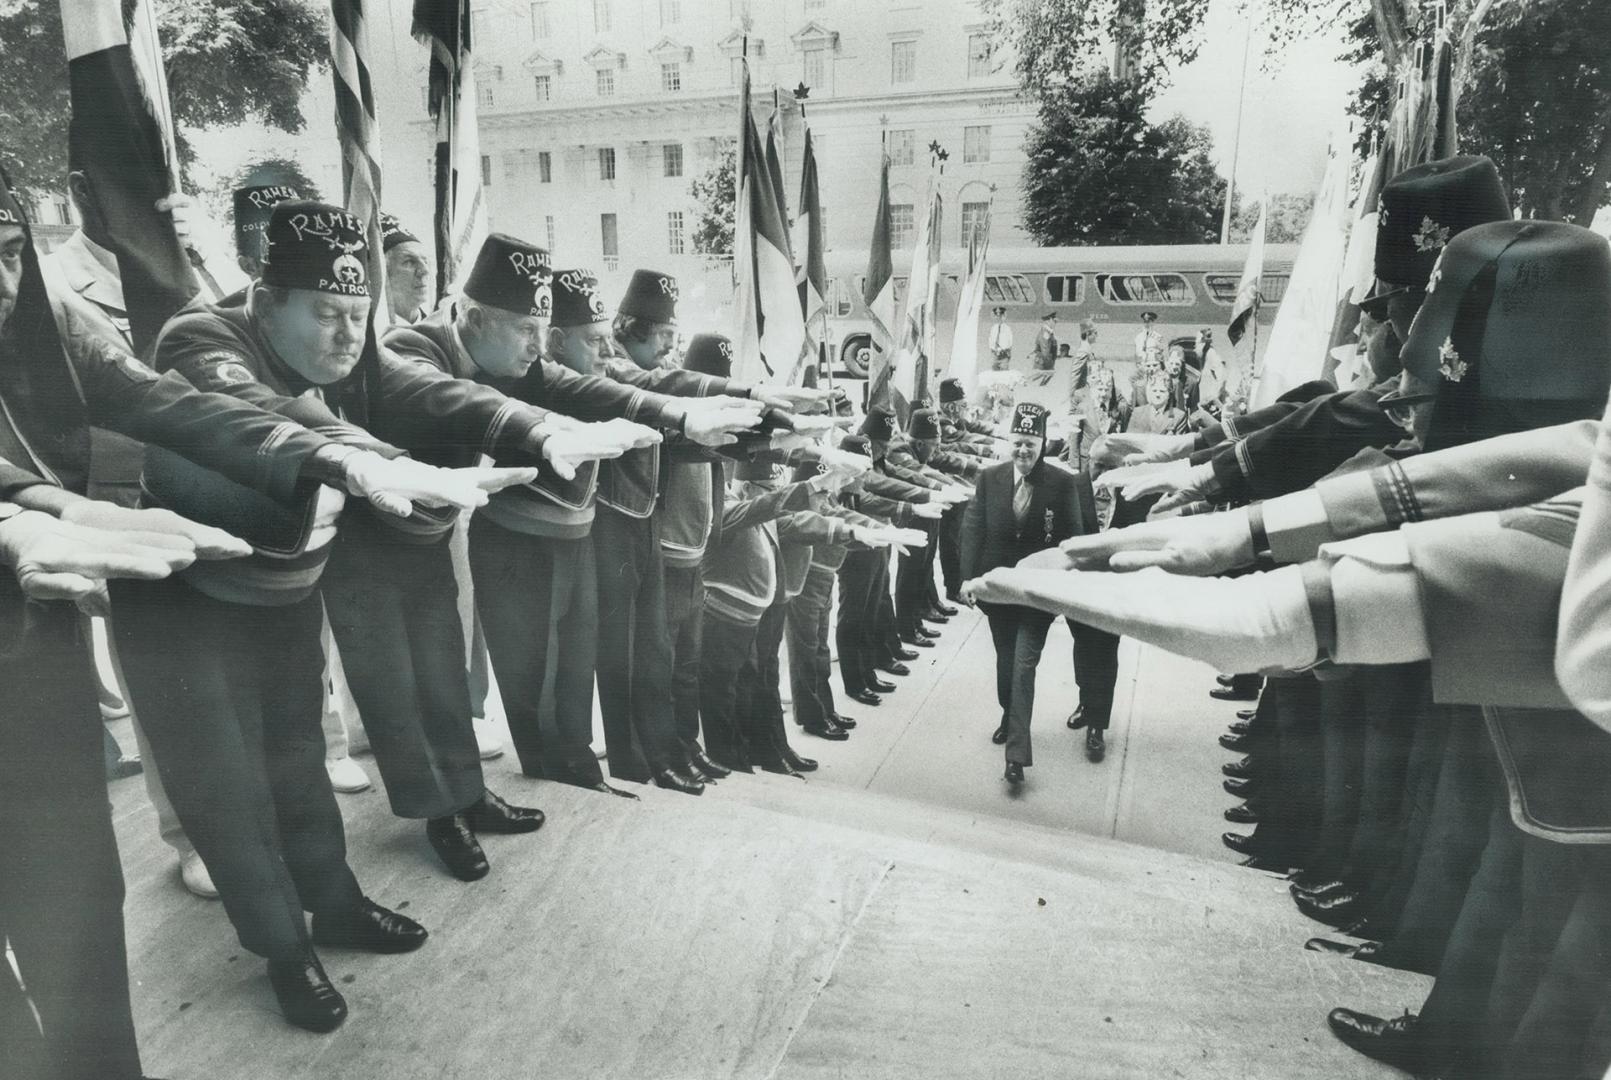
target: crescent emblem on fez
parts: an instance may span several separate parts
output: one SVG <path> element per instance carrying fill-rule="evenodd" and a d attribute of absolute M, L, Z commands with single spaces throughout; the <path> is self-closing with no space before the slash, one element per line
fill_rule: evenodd
<path fill-rule="evenodd" d="M 590 312 L 596 317 L 604 315 L 604 305 L 601 299 L 595 294 L 589 294 L 588 299 Z"/>
<path fill-rule="evenodd" d="M 552 290 L 547 284 L 540 285 L 534 290 L 533 303 L 533 314 L 539 317 L 547 317 L 551 314 L 552 302 Z"/>
<path fill-rule="evenodd" d="M 336 280 L 348 285 L 360 285 L 364 283 L 366 278 L 366 272 L 362 262 L 349 253 L 343 253 L 334 260 L 332 266 L 333 274 Z"/>

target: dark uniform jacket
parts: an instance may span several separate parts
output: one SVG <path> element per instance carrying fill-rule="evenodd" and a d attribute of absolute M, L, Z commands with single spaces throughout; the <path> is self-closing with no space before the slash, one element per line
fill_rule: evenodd
<path fill-rule="evenodd" d="M 1095 532 L 1099 529 L 1090 479 L 1055 466 L 1043 457 L 1030 472 L 1031 502 L 1022 522 L 1018 521 L 1013 508 L 1016 474 L 1011 460 L 986 468 L 979 476 L 974 494 L 963 515 L 961 542 L 961 573 L 964 580 L 977 577 L 997 567 L 1012 566 L 1025 557 L 1075 536 Z"/>

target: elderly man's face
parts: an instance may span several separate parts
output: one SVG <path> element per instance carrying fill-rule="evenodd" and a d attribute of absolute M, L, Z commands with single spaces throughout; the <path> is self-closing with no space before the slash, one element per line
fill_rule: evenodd
<path fill-rule="evenodd" d="M 591 374 L 605 352 L 610 338 L 610 329 L 608 324 L 600 322 L 565 328 L 554 327 L 551 331 L 549 345 L 551 358 L 582 374 Z"/>
<path fill-rule="evenodd" d="M 1164 369 L 1171 377 L 1179 376 L 1184 364 L 1184 355 L 1182 350 L 1176 348 L 1170 350 L 1165 358 Z"/>
<path fill-rule="evenodd" d="M 394 246 L 386 255 L 387 291 L 391 311 L 395 318 L 408 319 L 429 306 L 431 298 L 431 263 L 423 245 L 417 241 L 408 241 Z"/>
<path fill-rule="evenodd" d="M 523 376 L 542 356 L 542 344 L 547 334 L 549 320 L 481 306 L 471 315 L 474 331 L 465 342 L 478 367 L 495 377 L 517 378 Z"/>
<path fill-rule="evenodd" d="M 23 267 L 23 256 L 27 241 L 24 229 L 16 225 L 2 225 L 0 229 L 0 327 L 4 327 L 14 309 L 21 288 Z"/>
<path fill-rule="evenodd" d="M 1015 471 L 1020 475 L 1026 475 L 1040 459 L 1044 446 L 1045 438 L 1035 435 L 1015 434 L 1010 441 L 1012 459 Z"/>
<path fill-rule="evenodd" d="M 327 385 L 345 378 L 357 364 L 365 341 L 370 309 L 370 298 L 335 295 L 314 290 L 288 289 L 276 291 L 277 301 L 260 292 L 254 300 L 253 314 L 279 357 L 310 382 L 319 385 Z"/>

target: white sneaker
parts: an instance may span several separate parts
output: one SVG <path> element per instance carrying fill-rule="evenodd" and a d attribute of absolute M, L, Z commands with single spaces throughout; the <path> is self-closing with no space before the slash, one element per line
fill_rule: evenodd
<path fill-rule="evenodd" d="M 341 758 L 326 761 L 326 767 L 333 789 L 338 792 L 347 794 L 360 792 L 368 789 L 371 785 L 370 778 L 362 767 L 348 755 Z"/>
<path fill-rule="evenodd" d="M 505 751 L 496 725 L 490 720 L 484 717 L 472 717 L 472 723 L 481 759 L 488 760 L 500 757 Z"/>
<path fill-rule="evenodd" d="M 218 891 L 212 880 L 208 869 L 198 853 L 193 850 L 181 854 L 179 858 L 179 866 L 182 882 L 189 892 L 204 899 L 217 899 L 219 895 Z"/>

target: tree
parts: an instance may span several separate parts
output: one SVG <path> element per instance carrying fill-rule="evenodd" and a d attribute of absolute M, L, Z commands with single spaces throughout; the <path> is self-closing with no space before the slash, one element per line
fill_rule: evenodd
<path fill-rule="evenodd" d="M 1266 243 L 1295 243 L 1300 241 L 1312 215 L 1315 195 L 1311 193 L 1301 195 L 1283 193 L 1270 196 L 1270 208 L 1266 223 Z M 1256 201 L 1241 204 L 1234 213 L 1230 231 L 1230 241 L 1234 243 L 1248 242 L 1257 223 L 1260 206 Z"/>
<path fill-rule="evenodd" d="M 191 159 L 183 131 L 255 121 L 291 133 L 299 132 L 306 124 L 300 106 L 311 73 L 324 67 L 328 49 L 325 14 L 304 0 L 163 0 L 157 14 L 182 164 Z M 58 0 L 0 0 L 0 153 L 0 158 L 18 186 L 31 194 L 63 188 L 67 170 L 68 84 Z"/>
<path fill-rule="evenodd" d="M 1019 85 L 1043 102 L 1054 97 L 1082 73 L 1106 61 L 1103 50 L 1118 44 L 1130 58 L 1135 78 L 1150 92 L 1166 82 L 1170 71 L 1195 59 L 1201 45 L 1203 20 L 1209 5 L 1201 0 L 981 0 L 994 39 L 1012 44 Z"/>
<path fill-rule="evenodd" d="M 1067 85 L 1040 105 L 1038 119 L 1027 137 L 1027 160 L 1023 176 L 1025 227 L 1040 245 L 1157 244 L 1213 242 L 1217 237 L 1226 184 L 1209 158 L 1210 133 L 1177 116 L 1155 126 L 1146 120 L 1147 94 L 1138 80 L 1116 80 L 1104 71 Z"/>
<path fill-rule="evenodd" d="M 692 233 L 692 242 L 695 252 L 710 255 L 731 256 L 733 251 L 736 198 L 736 148 L 729 146 L 705 173 L 691 182 L 690 193 L 698 205 L 696 221 Z"/>

